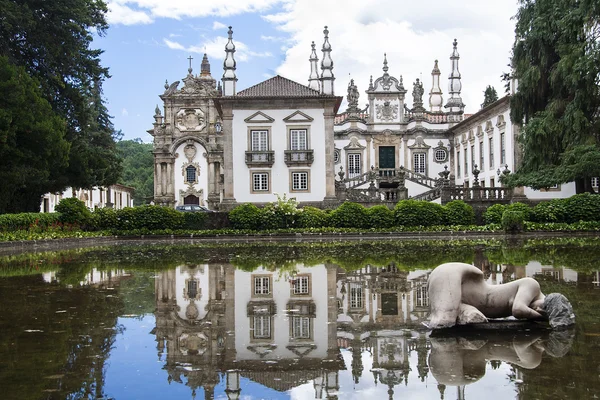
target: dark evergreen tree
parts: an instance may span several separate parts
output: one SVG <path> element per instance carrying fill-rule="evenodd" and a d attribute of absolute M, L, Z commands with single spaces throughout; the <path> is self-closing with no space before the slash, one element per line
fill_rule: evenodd
<path fill-rule="evenodd" d="M 498 96 L 497 92 L 495 88 L 489 85 L 485 88 L 484 95 L 484 100 L 482 104 L 481 103 L 481 108 L 483 108 L 497 101 L 498 100 Z"/>
<path fill-rule="evenodd" d="M 518 90 L 511 98 L 511 120 L 522 125 L 519 140 L 523 150 L 523 162 L 518 171 L 507 178 L 504 182 L 511 186 L 530 186 L 538 189 L 575 180 L 578 192 L 591 190 L 590 177 L 600 176 L 600 145 L 599 124 L 600 94 L 598 80 L 600 73 L 600 2 L 593 0 L 521 0 L 517 15 L 516 34 L 512 59 L 513 75 L 518 81 Z"/>

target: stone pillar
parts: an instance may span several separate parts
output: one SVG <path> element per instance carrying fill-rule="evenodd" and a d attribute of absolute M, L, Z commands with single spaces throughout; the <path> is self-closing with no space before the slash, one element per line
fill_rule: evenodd
<path fill-rule="evenodd" d="M 161 172 L 161 165 L 159 162 L 155 162 L 155 179 L 154 183 L 155 187 L 155 198 L 162 195 L 162 188 L 161 181 L 162 183 Z"/>
<path fill-rule="evenodd" d="M 406 137 L 403 137 L 403 143 L 402 143 L 404 151 L 404 156 L 403 165 L 405 169 L 409 169 L 408 164 L 408 144 L 407 146 L 408 141 L 408 137 L 404 136 Z"/>
<path fill-rule="evenodd" d="M 173 161 L 166 163 L 166 179 L 167 183 L 166 194 L 170 196 L 174 196 L 174 188 L 173 183 L 174 179 L 173 172 Z"/>
<path fill-rule="evenodd" d="M 335 194 L 335 183 L 334 146 L 335 148 L 334 139 L 334 120 L 335 114 L 333 108 L 333 102 L 329 102 L 326 106 L 324 113 L 325 152 L 325 165 L 326 177 L 325 175 L 326 192 L 324 201 L 337 201 Z"/>
<path fill-rule="evenodd" d="M 371 145 L 372 143 L 371 138 L 372 137 L 368 136 L 366 138 L 366 142 L 367 162 L 367 169 L 370 169 L 373 164 L 372 165 L 371 156 Z M 379 166 L 380 165 L 376 166 L 379 167 Z"/>
<path fill-rule="evenodd" d="M 236 202 L 234 195 L 234 184 L 233 161 L 233 113 L 231 104 L 223 104 L 223 129 L 224 133 L 223 138 L 223 148 L 224 170 L 224 190 L 223 203 L 235 204 Z"/>

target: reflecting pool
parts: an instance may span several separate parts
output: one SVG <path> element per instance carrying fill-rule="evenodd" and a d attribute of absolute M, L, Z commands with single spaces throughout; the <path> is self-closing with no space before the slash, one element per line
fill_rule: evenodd
<path fill-rule="evenodd" d="M 190 245 L 134 245 L 0 256 L 0 386 L 2 399 L 232 399 L 509 399 L 579 399 L 600 397 L 600 244 L 596 239 L 580 241 L 571 239 L 512 244 L 497 242 L 375 242 L 206 246 Z M 561 292 L 571 300 L 578 319 L 574 329 L 557 332 L 530 326 L 521 330 L 468 330 L 430 333 L 423 325 L 428 313 L 427 277 L 434 266 L 450 260 L 470 263 L 482 269 L 488 284 L 501 283 L 528 276 L 538 279 L 545 293 Z"/>

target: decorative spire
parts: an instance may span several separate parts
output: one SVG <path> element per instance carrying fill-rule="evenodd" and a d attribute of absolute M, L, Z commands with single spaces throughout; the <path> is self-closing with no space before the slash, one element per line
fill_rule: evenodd
<path fill-rule="evenodd" d="M 459 113 L 464 111 L 464 106 L 462 99 L 460 95 L 462 87 L 461 80 L 461 75 L 459 71 L 459 61 L 460 57 L 457 48 L 457 41 L 458 40 L 454 39 L 453 46 L 453 51 L 450 57 L 451 62 L 452 66 L 452 70 L 449 76 L 449 93 L 450 97 L 445 107 L 450 109 L 448 111 L 455 113 Z"/>
<path fill-rule="evenodd" d="M 311 45 L 312 51 L 309 59 L 310 65 L 309 86 L 311 88 L 315 90 L 320 91 L 320 84 L 318 70 L 318 58 L 316 52 L 314 40 Z"/>
<path fill-rule="evenodd" d="M 322 49 L 323 57 L 321 63 L 321 94 L 330 95 L 334 95 L 334 81 L 335 79 L 332 71 L 333 69 L 333 62 L 331 57 L 331 53 L 332 49 L 329 40 L 328 36 L 329 32 L 326 25 L 323 32 L 324 34 L 324 41 Z"/>
<path fill-rule="evenodd" d="M 165 82 L 164 86 L 165 90 L 169 88 L 168 80 L 165 80 Z"/>
<path fill-rule="evenodd" d="M 201 76 L 210 76 L 210 64 L 206 53 L 204 53 L 204 54 L 201 65 Z"/>
<path fill-rule="evenodd" d="M 155 116 L 160 116 L 162 115 L 159 107 L 157 106 L 159 105 L 156 105 L 155 110 Z"/>
<path fill-rule="evenodd" d="M 440 86 L 440 71 L 438 65 L 438 60 L 435 60 L 433 69 L 431 73 L 432 77 L 432 88 L 430 92 L 429 100 L 430 112 L 442 112 L 442 108 L 443 102 L 442 92 Z"/>
<path fill-rule="evenodd" d="M 388 74 L 388 64 L 387 57 L 386 53 L 384 53 L 384 57 L 383 66 L 384 75 L 387 74 Z"/>
<path fill-rule="evenodd" d="M 233 32 L 231 26 L 229 26 L 228 35 L 228 41 L 225 47 L 226 57 L 224 61 L 223 87 L 224 95 L 227 96 L 235 95 L 236 91 L 235 86 L 236 86 L 237 78 L 235 73 L 236 67 L 236 62 L 234 58 L 235 46 L 232 39 Z"/>
<path fill-rule="evenodd" d="M 371 74 L 370 78 L 368 90 L 374 90 L 373 81 L 373 77 Z"/>
<path fill-rule="evenodd" d="M 188 74 L 190 74 L 191 75 L 193 70 L 192 67 L 192 63 L 193 57 L 191 55 L 188 57 L 189 63 Z"/>
<path fill-rule="evenodd" d="M 399 87 L 401 91 L 404 91 L 405 87 L 404 89 L 403 82 L 403 77 L 404 76 L 400 75 L 399 80 Z"/>

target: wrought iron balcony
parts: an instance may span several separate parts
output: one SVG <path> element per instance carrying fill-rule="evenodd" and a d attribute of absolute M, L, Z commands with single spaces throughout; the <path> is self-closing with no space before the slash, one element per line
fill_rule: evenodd
<path fill-rule="evenodd" d="M 271 167 L 274 162 L 274 151 L 246 151 L 246 164 L 249 166 L 264 166 Z"/>
<path fill-rule="evenodd" d="M 286 165 L 291 166 L 304 165 L 309 166 L 313 163 L 314 159 L 314 152 L 311 148 L 311 150 L 284 150 L 285 156 L 285 161 Z"/>

